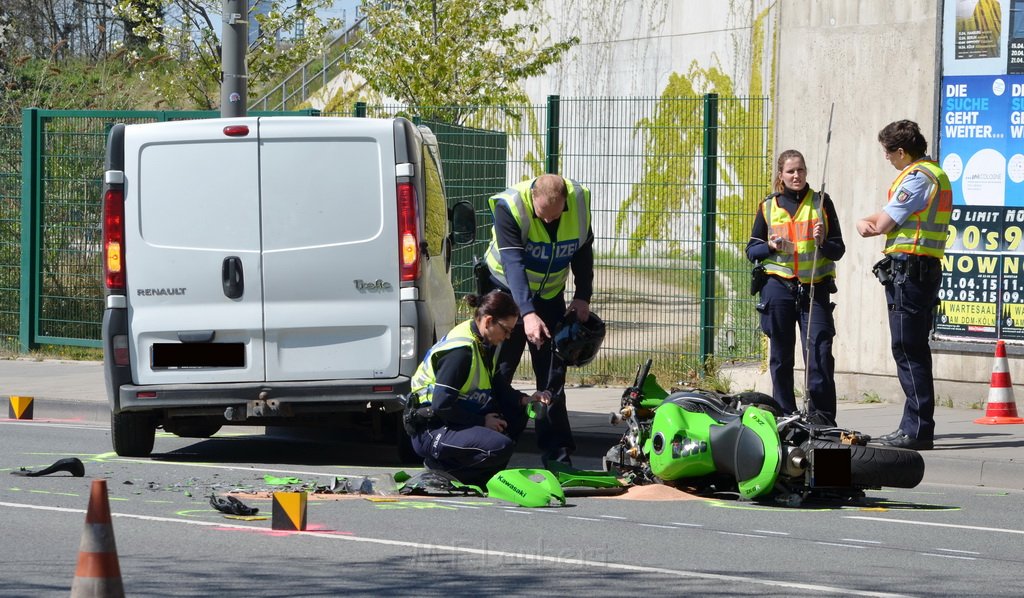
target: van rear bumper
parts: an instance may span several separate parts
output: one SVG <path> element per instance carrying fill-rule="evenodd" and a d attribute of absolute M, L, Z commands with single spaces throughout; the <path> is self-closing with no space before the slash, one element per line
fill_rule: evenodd
<path fill-rule="evenodd" d="M 392 379 L 293 382 L 281 383 L 244 383 L 153 385 L 121 385 L 118 392 L 119 406 L 111 405 L 115 411 L 145 411 L 162 410 L 173 416 L 204 415 L 224 411 L 230 407 L 239 408 L 250 417 L 291 417 L 305 414 L 372 411 L 394 412 L 402 409 L 410 389 L 409 377 L 399 377 Z"/>

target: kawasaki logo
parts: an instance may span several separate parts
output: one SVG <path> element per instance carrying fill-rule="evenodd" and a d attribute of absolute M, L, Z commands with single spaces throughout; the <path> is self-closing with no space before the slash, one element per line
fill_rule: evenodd
<path fill-rule="evenodd" d="M 503 476 L 498 475 L 498 481 L 510 489 L 517 494 L 522 497 L 526 497 L 526 492 L 519 488 L 509 481 Z"/>
<path fill-rule="evenodd" d="M 355 279 L 354 282 L 356 289 L 362 292 L 371 292 L 388 291 L 392 290 L 392 285 L 384 280 L 380 279 L 370 282 L 363 281 L 362 279 Z"/>
<path fill-rule="evenodd" d="M 186 288 L 142 288 L 136 290 L 138 296 L 157 296 L 180 295 L 186 295 Z"/>

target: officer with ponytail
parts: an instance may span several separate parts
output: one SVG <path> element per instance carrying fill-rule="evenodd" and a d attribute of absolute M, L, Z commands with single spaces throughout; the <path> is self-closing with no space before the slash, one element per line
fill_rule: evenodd
<path fill-rule="evenodd" d="M 834 424 L 836 413 L 835 362 L 832 351 L 835 328 L 831 296 L 835 291 L 835 263 L 845 254 L 845 246 L 833 202 L 827 194 L 815 192 L 807 182 L 807 169 L 803 155 L 794 149 L 780 153 L 775 174 L 774 192 L 760 204 L 746 249 L 747 258 L 756 264 L 752 293 L 760 293 L 759 310 L 762 330 L 770 342 L 769 366 L 773 384 L 773 397 L 781 413 L 790 414 L 798 410 L 795 398 L 794 379 L 796 332 L 798 326 L 805 359 L 809 418 L 820 423 Z"/>

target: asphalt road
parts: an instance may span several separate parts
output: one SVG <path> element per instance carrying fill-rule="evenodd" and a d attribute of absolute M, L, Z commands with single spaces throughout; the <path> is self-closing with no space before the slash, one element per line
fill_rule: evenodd
<path fill-rule="evenodd" d="M 958 595 L 1019 596 L 1019 572 L 1024 562 L 1023 492 L 927 485 L 908 491 L 876 491 L 860 504 L 793 509 L 746 503 L 725 498 L 659 501 L 570 495 L 567 508 L 525 509 L 490 499 L 453 496 L 373 501 L 364 496 L 309 501 L 306 533 L 273 532 L 270 520 L 232 521 L 209 506 L 208 496 L 235 490 L 275 490 L 263 476 L 290 477 L 326 485 L 336 476 L 382 481 L 399 467 L 378 447 L 271 439 L 254 429 L 229 429 L 212 440 L 198 441 L 160 435 L 153 459 L 120 459 L 112 453 L 106 427 L 82 423 L 0 421 L 0 530 L 0 596 L 67 596 L 73 577 L 92 477 L 107 478 L 120 567 L 127 593 L 132 596 L 537 595 L 786 595 Z M 85 461 L 86 476 L 16 477 L 3 472 L 25 467 L 36 470 L 69 455 Z M 270 515 L 270 499 L 254 498 L 246 502 Z M 518 455 L 514 464 L 535 466 L 536 455 Z"/>

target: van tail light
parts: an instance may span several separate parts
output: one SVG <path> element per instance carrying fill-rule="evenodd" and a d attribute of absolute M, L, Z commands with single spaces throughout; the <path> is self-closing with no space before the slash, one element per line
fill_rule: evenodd
<path fill-rule="evenodd" d="M 400 259 L 400 280 L 404 282 L 417 280 L 419 274 L 420 256 L 418 230 L 417 204 L 415 190 L 412 183 L 398 183 L 397 187 L 398 207 L 398 224 Z"/>
<path fill-rule="evenodd" d="M 105 285 L 107 289 L 113 291 L 125 291 L 124 244 L 124 202 L 123 191 L 119 189 L 108 189 L 104 195 L 103 218 L 104 262 Z"/>
<path fill-rule="evenodd" d="M 114 335 L 112 341 L 112 351 L 114 364 L 118 366 L 125 366 L 130 365 L 130 355 L 127 337 L 126 335 Z"/>

